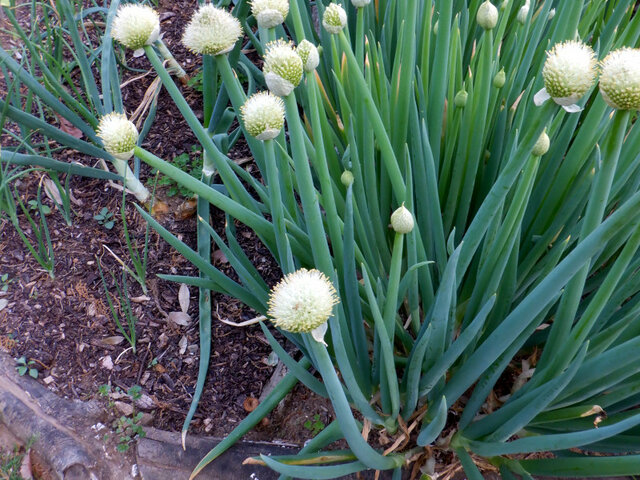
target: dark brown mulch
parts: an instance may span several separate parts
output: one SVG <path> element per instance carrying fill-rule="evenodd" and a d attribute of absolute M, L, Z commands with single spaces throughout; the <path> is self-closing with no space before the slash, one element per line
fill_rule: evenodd
<path fill-rule="evenodd" d="M 197 289 L 190 287 L 190 322 L 187 326 L 175 324 L 166 318 L 167 313 L 179 311 L 178 285 L 156 278 L 158 272 L 196 276 L 198 271 L 153 232 L 150 237 L 147 299 L 134 279 L 128 278 L 129 294 L 137 321 L 137 351 L 134 355 L 126 341 L 111 338 L 121 336 L 111 316 L 97 266 L 99 261 L 105 271 L 120 275 L 120 266 L 106 247 L 131 266 L 119 216 L 122 197 L 121 192 L 101 181 L 74 178 L 70 185 L 77 202 L 72 226 L 68 226 L 49 200 L 44 200 L 53 210 L 47 217 L 55 254 L 55 278 L 51 279 L 28 252 L 11 224 L 5 221 L 0 222 L 0 275 L 8 274 L 8 289 L 0 298 L 9 302 L 0 313 L 0 346 L 17 358 L 23 356 L 33 361 L 40 381 L 52 390 L 67 398 L 96 399 L 101 385 L 110 385 L 117 401 L 129 402 L 119 395 L 135 385 L 142 386 L 142 401 L 136 408 L 152 415 L 145 420 L 158 429 L 181 430 L 195 388 L 199 357 L 199 341 L 197 315 Z M 246 416 L 245 399 L 259 397 L 273 370 L 269 357 L 271 349 L 258 326 L 235 328 L 219 322 L 217 316 L 236 322 L 254 317 L 255 313 L 235 300 L 219 294 L 213 294 L 212 353 L 207 383 L 190 431 L 223 436 Z M 281 439 L 298 443 L 311 436 L 304 424 L 309 419 L 327 424 L 332 419 L 327 403 L 299 386 L 293 397 L 252 435 L 257 439 Z M 158 114 L 144 146 L 157 155 L 170 161 L 179 154 L 190 151 L 197 141 L 163 88 L 158 101 Z M 199 61 L 180 45 L 181 32 L 194 7 L 194 2 L 162 0 L 159 7 L 163 17 L 164 40 L 188 73 L 195 74 Z M 166 189 L 159 189 L 158 197 L 168 208 L 157 212 L 157 219 L 175 235 L 195 249 L 195 218 L 189 215 L 192 206 L 182 197 L 165 197 Z M 273 285 L 281 274 L 268 251 L 247 227 L 238 224 L 238 240 L 267 282 Z M 150 74 L 126 84 L 122 91 L 129 114 L 138 106 L 155 75 Z M 126 211 L 130 234 L 140 249 L 144 242 L 145 224 L 129 198 Z M 34 199 L 41 173 L 33 173 L 16 184 L 24 202 Z M 105 206 L 116 218 L 115 226 L 108 231 L 93 218 Z M 183 86 L 183 92 L 195 112 L 201 114 L 200 93 Z M 213 252 L 215 265 L 229 275 L 235 275 L 223 256 Z M 225 219 L 221 212 L 214 210 L 212 225 L 222 234 Z M 148 70 L 149 66 L 145 58 L 133 59 L 128 51 L 127 58 L 131 66 Z M 247 147 L 239 144 L 230 156 L 237 158 L 247 157 Z M 114 303 L 119 304 L 113 281 L 107 274 L 107 281 Z M 105 402 L 105 410 L 112 416 L 121 414 Z M 34 237 L 23 217 L 22 225 L 32 242 Z M 142 177 L 152 177 L 151 172 L 143 166 Z M 81 159 L 89 166 L 91 159 Z"/>

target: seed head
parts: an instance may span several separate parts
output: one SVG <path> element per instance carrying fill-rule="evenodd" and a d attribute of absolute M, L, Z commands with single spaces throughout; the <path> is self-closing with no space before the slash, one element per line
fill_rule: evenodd
<path fill-rule="evenodd" d="M 601 63 L 600 91 L 607 104 L 616 109 L 623 110 L 640 110 L 640 49 L 635 49 L 626 47 L 609 53 Z"/>
<path fill-rule="evenodd" d="M 478 10 L 476 18 L 478 23 L 482 28 L 486 30 L 490 30 L 494 28 L 497 24 L 498 18 L 498 9 L 488 0 L 487 0 L 481 4 Z"/>
<path fill-rule="evenodd" d="M 314 71 L 317 67 L 319 63 L 319 53 L 317 47 L 313 44 L 305 39 L 303 39 L 299 44 L 296 50 L 302 61 L 304 71 L 308 73 Z"/>
<path fill-rule="evenodd" d="M 597 72 L 595 54 L 592 48 L 581 42 L 575 41 L 570 41 L 557 44 L 547 54 L 547 58 L 543 70 L 544 85 L 547 92 L 558 105 L 572 105 L 582 97 L 591 87 L 595 81 Z"/>
<path fill-rule="evenodd" d="M 102 139 L 105 150 L 116 158 L 123 160 L 127 160 L 133 156 L 134 150 L 139 134 L 134 124 L 127 119 L 126 115 L 114 112 L 101 117 L 98 125 L 97 134 Z"/>
<path fill-rule="evenodd" d="M 396 233 L 405 234 L 409 233 L 413 230 L 414 226 L 414 220 L 413 216 L 409 210 L 403 205 L 394 211 L 391 216 L 391 223 L 392 227 Z"/>
<path fill-rule="evenodd" d="M 339 34 L 345 26 L 347 22 L 347 16 L 346 12 L 342 6 L 335 3 L 331 3 L 326 7 L 322 22 L 324 28 L 331 34 Z"/>
<path fill-rule="evenodd" d="M 538 139 L 532 150 L 532 156 L 540 157 L 545 154 L 549 150 L 550 144 L 550 140 L 545 130 Z"/>
<path fill-rule="evenodd" d="M 283 23 L 289 12 L 289 0 L 253 0 L 251 3 L 251 11 L 259 26 L 263 28 L 273 28 Z"/>
<path fill-rule="evenodd" d="M 262 141 L 269 140 L 276 138 L 280 132 L 284 124 L 285 111 L 282 99 L 268 92 L 259 92 L 250 97 L 241 108 L 241 115 L 246 129 L 249 134 Z"/>
<path fill-rule="evenodd" d="M 361 8 L 366 6 L 372 1 L 370 0 L 351 0 L 352 5 L 357 8 Z"/>
<path fill-rule="evenodd" d="M 197 54 L 220 55 L 230 52 L 243 33 L 240 22 L 230 13 L 224 9 L 215 7 L 211 4 L 203 4 L 193 15 L 183 34 L 182 41 L 185 46 L 192 52 Z"/>
<path fill-rule="evenodd" d="M 294 333 L 309 333 L 326 323 L 332 313 L 333 306 L 339 303 L 334 286 L 323 273 L 315 269 L 309 270 L 303 268 L 285 276 L 270 292 L 268 315 L 272 318 L 273 323 L 279 328 Z"/>
<path fill-rule="evenodd" d="M 302 60 L 293 47 L 292 43 L 281 40 L 267 44 L 263 70 L 267 86 L 272 93 L 279 96 L 288 96 L 300 82 L 303 74 L 303 65 Z"/>
<path fill-rule="evenodd" d="M 147 5 L 129 4 L 118 7 L 117 13 L 113 21 L 111 33 L 112 37 L 126 47 L 137 51 L 146 45 L 150 45 L 158 39 L 160 31 L 159 17 L 156 11 Z"/>

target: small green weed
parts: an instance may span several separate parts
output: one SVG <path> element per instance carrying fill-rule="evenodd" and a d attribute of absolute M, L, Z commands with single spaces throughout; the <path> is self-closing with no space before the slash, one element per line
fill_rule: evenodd
<path fill-rule="evenodd" d="M 196 73 L 192 75 L 187 83 L 188 86 L 193 89 L 199 92 L 203 92 L 203 74 L 202 69 L 198 69 Z"/>
<path fill-rule="evenodd" d="M 39 373 L 37 369 L 32 367 L 32 365 L 35 365 L 35 361 L 31 360 L 27 361 L 25 356 L 16 359 L 16 369 L 19 375 L 23 376 L 28 373 L 32 378 L 37 379 Z"/>
<path fill-rule="evenodd" d="M 36 200 L 29 200 L 27 203 L 29 207 L 30 210 L 37 211 L 39 210 L 38 201 Z M 41 205 L 42 209 L 42 212 L 46 215 L 50 214 L 52 209 L 48 206 L 44 204 Z"/>
<path fill-rule="evenodd" d="M 173 165 L 185 172 L 189 173 L 193 177 L 197 179 L 201 178 L 202 166 L 203 162 L 202 157 L 202 152 L 198 145 L 192 145 L 190 153 L 185 152 L 173 158 Z M 161 175 L 156 185 L 169 187 L 166 192 L 167 196 L 171 197 L 179 194 L 185 197 L 189 197 L 193 196 L 193 192 L 186 188 L 179 185 L 173 180 L 167 176 Z"/>
<path fill-rule="evenodd" d="M 0 276 L 0 291 L 5 292 L 8 290 L 9 285 L 12 281 L 13 280 L 9 279 L 8 275 L 9 274 L 5 273 L 1 275 Z"/>
<path fill-rule="evenodd" d="M 134 410 L 130 416 L 122 415 L 115 420 L 112 425 L 117 436 L 117 450 L 121 452 L 126 452 L 129 448 L 132 442 L 138 437 L 143 438 L 146 434 L 140 423 L 144 413 L 135 411 L 135 402 L 141 397 L 142 387 L 138 385 L 134 385 L 127 390 L 127 394 L 134 405 Z M 107 384 L 103 384 L 98 389 L 98 395 L 108 398 L 111 392 L 111 386 Z M 109 410 L 113 409 L 115 405 L 113 401 L 109 399 L 107 406 Z M 109 440 L 109 434 L 104 434 L 103 441 Z M 121 388 L 116 388 L 117 391 L 122 392 Z"/>
<path fill-rule="evenodd" d="M 107 207 L 103 207 L 98 214 L 94 215 L 94 219 L 101 225 L 105 228 L 109 230 L 113 228 L 115 221 L 113 217 L 113 213 L 109 211 Z"/>
<path fill-rule="evenodd" d="M 30 439 L 26 445 L 22 447 L 16 445 L 11 453 L 1 449 L 0 450 L 0 480 L 25 480 L 20 471 L 25 456 L 31 447 L 36 437 Z"/>
<path fill-rule="evenodd" d="M 315 436 L 319 433 L 324 429 L 326 425 L 320 420 L 320 414 L 315 414 L 312 419 L 308 419 L 303 425 L 306 429 L 310 431 L 313 436 Z"/>

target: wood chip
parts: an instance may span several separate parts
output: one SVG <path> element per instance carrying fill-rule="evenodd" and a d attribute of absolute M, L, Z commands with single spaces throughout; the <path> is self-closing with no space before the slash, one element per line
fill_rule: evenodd
<path fill-rule="evenodd" d="M 181 284 L 178 294 L 179 303 L 181 308 L 182 312 L 187 313 L 189 308 L 190 300 L 190 294 L 188 286 L 185 284 Z"/>
<path fill-rule="evenodd" d="M 179 352 L 182 356 L 186 351 L 188 343 L 186 336 L 182 336 L 182 337 L 179 342 Z"/>
<path fill-rule="evenodd" d="M 101 366 L 106 369 L 108 370 L 112 370 L 114 365 L 111 356 L 105 356 L 101 361 Z"/>
<path fill-rule="evenodd" d="M 180 326 L 188 326 L 191 322 L 191 317 L 187 314 L 183 312 L 170 312 L 168 315 L 169 320 Z"/>
<path fill-rule="evenodd" d="M 124 340 L 124 336 L 111 336 L 102 339 L 101 342 L 106 345 L 116 345 L 120 344 Z"/>

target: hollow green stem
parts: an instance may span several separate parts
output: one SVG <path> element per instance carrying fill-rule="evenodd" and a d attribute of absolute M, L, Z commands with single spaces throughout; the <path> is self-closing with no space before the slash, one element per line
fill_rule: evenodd
<path fill-rule="evenodd" d="M 401 456 L 384 456 L 377 452 L 364 440 L 355 420 L 341 384 L 337 376 L 326 348 L 323 344 L 311 339 L 309 344 L 316 359 L 317 367 L 321 374 L 325 384 L 339 423 L 346 440 L 354 454 L 367 466 L 379 470 L 387 470 L 399 467 L 405 462 Z"/>
<path fill-rule="evenodd" d="M 230 160 L 220 152 L 182 95 L 156 53 L 151 46 L 145 46 L 144 50 L 148 58 L 159 77 L 186 121 L 208 154 L 205 158 L 211 159 L 211 164 L 203 165 L 203 170 L 211 171 L 215 168 L 219 173 L 225 185 L 233 198 L 255 211 L 259 211 L 256 201 L 251 197 L 229 165 Z"/>

